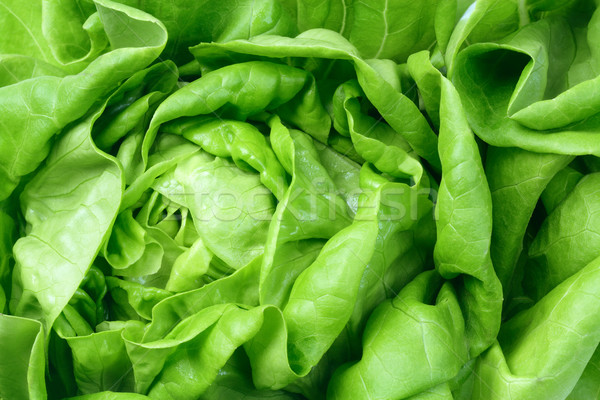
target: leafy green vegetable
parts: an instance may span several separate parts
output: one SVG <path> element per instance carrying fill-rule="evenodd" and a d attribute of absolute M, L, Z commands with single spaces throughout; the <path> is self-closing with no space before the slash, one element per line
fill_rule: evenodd
<path fill-rule="evenodd" d="M 38 0 L 31 2 L 0 1 L 0 399 L 134 400 L 139 399 L 446 399 L 579 400 L 597 398 L 600 382 L 600 254 L 599 183 L 600 175 L 600 13 L 596 0 L 427 0 L 419 1 L 249 0 L 223 1 Z"/>

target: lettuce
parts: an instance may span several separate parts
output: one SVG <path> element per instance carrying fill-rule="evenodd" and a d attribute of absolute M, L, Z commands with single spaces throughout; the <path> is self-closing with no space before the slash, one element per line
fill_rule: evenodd
<path fill-rule="evenodd" d="M 410 1 L 249 0 L 223 1 L 6 0 L 0 3 L 0 399 L 132 400 L 137 399 L 538 399 L 592 399 L 600 390 L 600 239 L 600 143 L 600 12 L 593 0 L 436 0 Z"/>

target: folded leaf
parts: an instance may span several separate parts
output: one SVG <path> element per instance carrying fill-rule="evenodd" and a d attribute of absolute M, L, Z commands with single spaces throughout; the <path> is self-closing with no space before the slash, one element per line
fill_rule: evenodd
<path fill-rule="evenodd" d="M 132 8 L 106 0 L 97 0 L 97 6 L 99 15 L 114 50 L 99 57 L 93 61 L 79 74 L 64 77 L 42 76 L 0 88 L 0 146 L 3 150 L 0 154 L 0 200 L 9 196 L 17 185 L 21 177 L 35 170 L 49 153 L 52 138 L 69 123 L 83 116 L 97 100 L 105 96 L 121 81 L 149 64 L 161 53 L 166 41 L 166 33 L 162 23 L 149 15 Z"/>
<path fill-rule="evenodd" d="M 2 372 L 0 376 L 0 395 L 4 398 L 35 399 L 46 399 L 46 387 L 44 377 L 45 362 L 44 353 L 44 330 L 40 322 L 29 319 L 4 314 L 0 314 L 0 347 L 3 356 L 0 361 L 0 368 Z"/>

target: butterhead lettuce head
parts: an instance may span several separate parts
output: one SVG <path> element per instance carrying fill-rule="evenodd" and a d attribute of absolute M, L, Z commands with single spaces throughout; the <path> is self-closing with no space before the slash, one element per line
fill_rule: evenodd
<path fill-rule="evenodd" d="M 27 400 L 373 399 L 382 400 L 590 400 L 600 392 L 600 171 L 600 12 L 593 0 L 361 0 L 249 0 L 221 1 L 5 0 L 0 3 L 0 400 Z"/>

